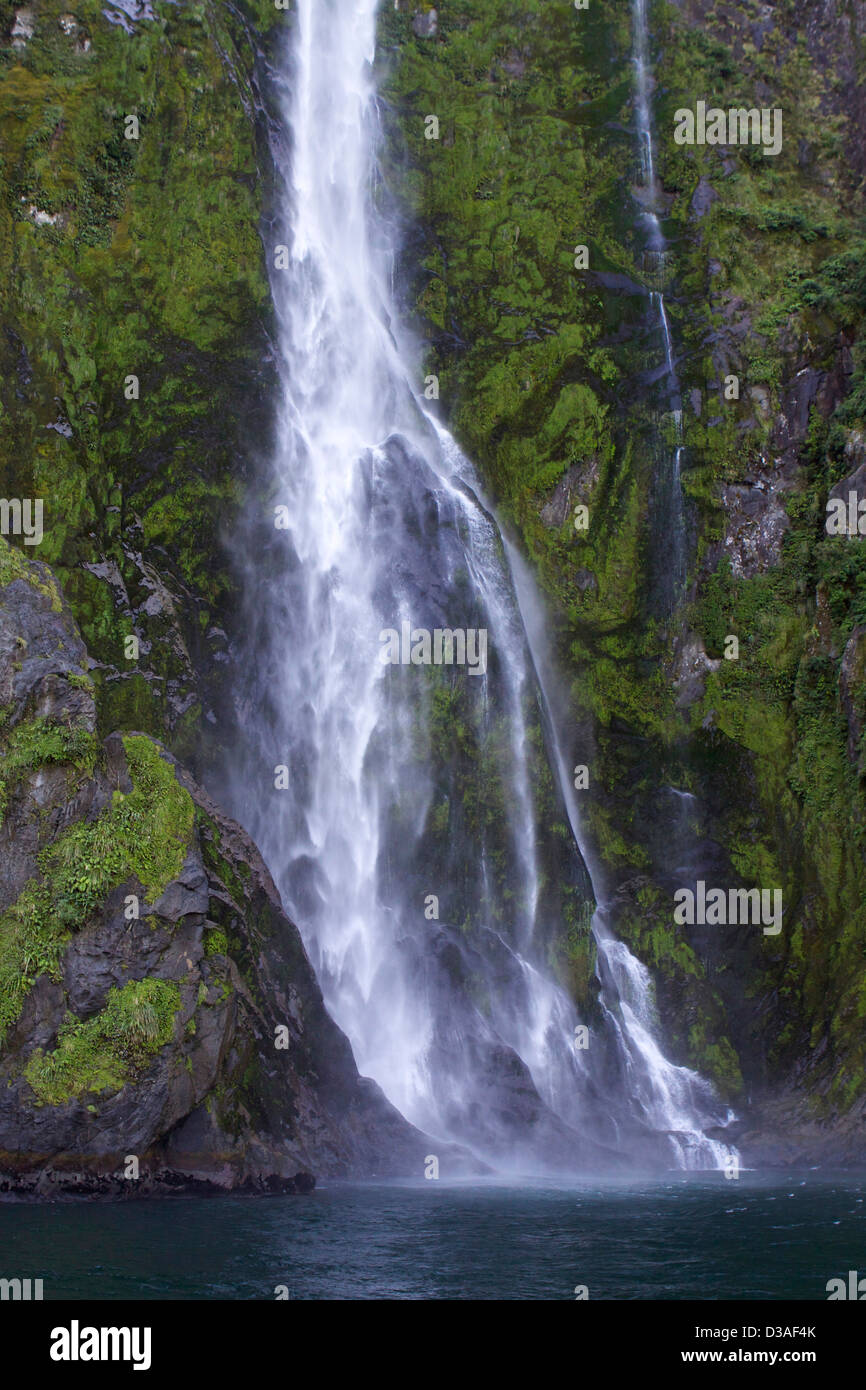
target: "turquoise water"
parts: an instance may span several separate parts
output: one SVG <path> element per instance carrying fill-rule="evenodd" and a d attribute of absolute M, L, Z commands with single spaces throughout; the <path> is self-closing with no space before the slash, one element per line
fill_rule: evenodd
<path fill-rule="evenodd" d="M 8 1204 L 0 1207 L 1 1276 L 43 1278 L 45 1299 L 272 1299 L 281 1284 L 293 1299 L 573 1299 L 576 1285 L 587 1285 L 591 1299 L 644 1300 L 826 1300 L 826 1281 L 855 1268 L 866 1274 L 865 1178 L 802 1173 L 783 1179 L 746 1173 L 733 1182 L 720 1175 L 673 1175 L 669 1181 L 617 1186 L 496 1183 L 324 1184 L 310 1197 L 170 1199 L 122 1203 Z"/>

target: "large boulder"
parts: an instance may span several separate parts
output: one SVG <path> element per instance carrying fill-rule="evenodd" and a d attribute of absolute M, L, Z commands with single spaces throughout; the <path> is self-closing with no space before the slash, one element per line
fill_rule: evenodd
<path fill-rule="evenodd" d="M 430 1141 L 405 1122 L 374 1083 L 359 1076 L 348 1041 L 328 1014 L 297 929 L 284 914 L 276 888 L 255 846 L 157 742 L 138 732 L 98 739 L 87 653 L 52 572 L 0 542 L 0 1153 L 0 1190 L 42 1195 L 56 1192 L 137 1193 L 162 1189 L 308 1190 L 317 1175 L 420 1175 Z"/>

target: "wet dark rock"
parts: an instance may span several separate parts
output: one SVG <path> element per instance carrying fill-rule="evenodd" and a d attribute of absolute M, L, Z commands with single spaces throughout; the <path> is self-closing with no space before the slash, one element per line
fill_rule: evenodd
<path fill-rule="evenodd" d="M 690 206 L 690 212 L 693 220 L 700 220 L 705 216 L 715 202 L 719 200 L 719 195 L 706 178 L 701 177 L 693 195 Z"/>
<path fill-rule="evenodd" d="M 676 704 L 679 709 L 688 708 L 703 696 L 708 672 L 718 669 L 721 662 L 708 656 L 701 638 L 693 633 L 687 632 L 676 642 L 673 666 L 673 682 L 677 691 Z"/>
<path fill-rule="evenodd" d="M 830 499 L 841 499 L 847 505 L 851 493 L 856 496 L 858 504 L 866 499 L 866 440 L 860 431 L 851 431 L 844 450 L 845 463 L 853 470 L 830 490 L 829 495 Z"/>
<path fill-rule="evenodd" d="M 527 62 L 526 57 L 515 49 L 511 49 L 506 58 L 502 60 L 501 66 L 503 70 L 509 77 L 516 78 L 522 77 L 525 73 L 527 68 Z"/>
<path fill-rule="evenodd" d="M 768 569 L 779 562 L 784 537 L 790 526 L 783 500 L 784 478 L 768 469 L 760 471 L 744 482 L 725 485 L 722 489 L 721 498 L 726 514 L 724 549 L 730 560 L 732 572 L 737 577 L 749 578 Z"/>
<path fill-rule="evenodd" d="M 826 1121 L 816 1117 L 814 1102 L 792 1089 L 775 1095 L 759 1094 L 733 1127 L 731 1136 L 747 1166 L 758 1168 L 782 1169 L 861 1167 L 866 1136 L 866 1101 L 859 1099 L 844 1116 L 836 1115 Z"/>
<path fill-rule="evenodd" d="M 192 800 L 194 811 L 182 866 L 149 905 L 145 888 L 133 874 L 117 884 L 71 928 L 56 971 L 38 971 L 0 1047 L 0 1192 L 30 1195 L 137 1195 L 156 1190 L 307 1192 L 318 1175 L 420 1174 L 431 1141 L 405 1122 L 372 1081 L 359 1077 L 348 1041 L 329 1016 L 297 929 L 284 914 L 276 888 L 254 844 L 163 749 L 162 756 Z M 68 608 L 44 566 L 30 565 L 25 576 L 0 588 L 0 691 L 13 698 L 3 736 L 36 713 L 90 733 L 94 724 L 93 698 L 81 680 L 87 656 Z M 124 1081 L 41 1103 L 25 1072 L 36 1051 L 52 1054 L 70 1020 L 85 1023 L 105 1010 L 109 992 L 145 979 L 176 987 L 180 1004 L 169 1041 L 131 1069 Z M 114 733 L 101 745 L 92 775 L 76 772 L 70 800 L 70 767 L 50 765 L 20 775 L 10 789 L 0 837 L 1 909 L 8 908 L 28 882 L 43 879 L 38 853 L 73 825 L 91 824 L 111 804 L 112 794 L 133 790 L 124 740 Z M 134 1182 L 123 1175 L 128 1156 L 137 1158 L 140 1174 Z M 130 894 L 141 900 L 140 916 L 126 919 Z M 28 657 L 13 670 L 24 635 Z M 287 1046 L 278 1050 L 274 1040 L 284 1027 Z"/>
<path fill-rule="evenodd" d="M 589 281 L 611 291 L 624 293 L 645 300 L 647 296 L 646 288 L 630 277 L 622 273 L 597 270 L 589 270 L 586 275 Z"/>
<path fill-rule="evenodd" d="M 429 1057 L 437 1100 L 452 1129 L 475 1134 L 479 1148 L 512 1166 L 543 1152 L 547 1165 L 564 1170 L 628 1171 L 631 1152 L 640 1152 L 645 1163 L 664 1166 L 669 1160 L 665 1139 L 637 1124 L 625 1110 L 613 1120 L 609 1097 L 588 1083 L 581 1126 L 573 1127 L 554 1112 L 540 1096 L 526 1062 L 504 1041 L 497 1023 L 504 1014 L 519 1014 L 525 1007 L 526 978 L 518 959 L 496 930 L 480 929 L 469 939 L 453 924 L 438 922 L 434 936 L 405 941 L 402 948 L 413 961 L 419 987 L 436 998 L 437 1028 Z M 477 1001 L 470 1015 L 463 1002 L 467 996 Z M 478 1008 L 479 982 L 484 981 L 484 1004 Z"/>
<path fill-rule="evenodd" d="M 806 367 L 799 371 L 796 376 L 782 391 L 780 412 L 775 422 L 771 438 L 771 447 L 777 454 L 798 460 L 800 448 L 805 440 L 808 429 L 811 409 L 818 396 L 823 380 L 823 374 L 815 368 Z"/>
<path fill-rule="evenodd" d="M 557 529 L 566 523 L 571 514 L 573 506 L 579 503 L 589 503 L 599 476 L 599 460 L 595 454 L 590 457 L 571 466 L 558 482 L 549 498 L 542 506 L 540 512 L 541 519 L 545 525 L 553 529 Z"/>
<path fill-rule="evenodd" d="M 209 890 L 207 877 L 199 858 L 191 853 L 187 858 L 181 872 L 173 883 L 167 888 L 154 905 L 154 912 L 168 921 L 177 922 L 182 918 L 194 913 L 203 913 L 207 911 L 209 900 Z"/>
<path fill-rule="evenodd" d="M 422 38 L 430 38 L 436 35 L 438 27 L 438 18 L 436 9 L 431 9 L 425 12 L 419 12 L 414 15 L 412 21 L 412 28 L 415 35 Z"/>
<path fill-rule="evenodd" d="M 110 590 L 116 616 L 128 625 L 128 630 L 138 638 L 140 657 L 133 672 L 121 664 L 101 666 L 102 678 L 119 695 L 124 685 L 131 689 L 144 683 L 151 699 L 159 704 L 167 733 L 171 733 L 194 705 L 204 700 L 207 678 L 204 669 L 225 642 L 225 634 L 204 638 L 205 651 L 198 651 L 195 661 L 190 650 L 197 603 L 181 580 L 166 565 L 161 572 L 129 539 L 121 544 L 123 572 L 117 560 L 109 559 L 83 563 L 81 567 Z"/>
<path fill-rule="evenodd" d="M 839 683 L 840 707 L 847 723 L 848 735 L 847 745 L 848 755 L 852 762 L 860 762 L 861 772 L 864 767 L 863 733 L 866 726 L 866 626 L 860 625 L 853 632 L 845 648 L 840 668 Z"/>
<path fill-rule="evenodd" d="M 10 720 L 17 723 L 25 714 L 82 719 L 91 730 L 95 727 L 95 706 L 91 695 L 68 684 L 65 678 L 71 671 L 83 676 L 88 653 L 72 624 L 69 612 L 47 567 L 31 561 L 30 578 L 16 578 L 5 586 L 0 614 L 0 706 L 11 706 Z"/>
<path fill-rule="evenodd" d="M 56 1201 L 66 1199 L 127 1199 L 145 1196 L 218 1196 L 225 1193 L 226 1187 L 214 1178 L 200 1177 L 169 1168 L 162 1168 L 142 1175 L 135 1184 L 116 1175 L 104 1175 L 80 1169 L 47 1167 L 36 1173 L 22 1173 L 8 1172 L 0 1177 L 0 1197 Z M 265 1177 L 247 1179 L 232 1189 L 233 1195 L 255 1196 L 308 1194 L 316 1189 L 316 1179 L 312 1173 L 301 1171 L 291 1176 L 270 1175 Z"/>

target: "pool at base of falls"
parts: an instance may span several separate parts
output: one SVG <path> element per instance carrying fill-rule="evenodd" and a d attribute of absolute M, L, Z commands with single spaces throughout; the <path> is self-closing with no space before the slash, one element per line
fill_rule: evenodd
<path fill-rule="evenodd" d="M 651 1183 L 468 1181 L 456 1185 L 434 1180 L 399 1183 L 324 1183 L 307 1197 L 142 1200 L 138 1202 L 0 1206 L 0 1240 L 17 1275 L 43 1278 L 45 1299 L 71 1299 L 404 1300 L 573 1300 L 584 1286 L 591 1300 L 826 1300 L 828 1282 L 862 1266 L 866 1175 L 744 1172 L 734 1181 L 715 1174 L 674 1174 Z"/>

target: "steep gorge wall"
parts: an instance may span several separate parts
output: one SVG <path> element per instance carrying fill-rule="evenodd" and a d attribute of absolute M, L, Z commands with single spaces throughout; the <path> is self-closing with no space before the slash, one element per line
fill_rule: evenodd
<path fill-rule="evenodd" d="M 824 534 L 824 502 L 864 464 L 863 5 L 860 0 L 730 5 L 694 0 L 651 6 L 658 158 L 671 256 L 660 280 L 646 273 L 635 231 L 630 7 L 531 0 L 455 0 L 438 6 L 389 2 L 381 9 L 380 46 L 389 175 L 406 208 L 405 309 L 429 347 L 424 369 L 440 377 L 441 407 L 536 566 L 551 607 L 562 667 L 571 682 L 574 741 L 592 770 L 585 815 L 618 901 L 617 926 L 655 973 L 665 1032 L 679 1057 L 703 1069 L 741 1107 L 750 1096 L 769 1143 L 773 1098 L 802 1126 L 845 1115 L 853 1136 L 864 1090 L 866 880 L 863 829 L 866 542 Z M 38 3 L 0 8 L 0 257 L 11 270 L 0 285 L 0 476 L 5 497 L 45 497 L 45 537 L 37 555 L 55 568 L 92 658 L 97 734 L 139 729 L 160 738 L 200 776 L 219 755 L 237 595 L 230 538 L 269 447 L 274 391 L 260 222 L 268 202 L 267 99 L 258 82 L 288 15 L 269 6 Z M 686 407 L 684 473 L 690 556 L 688 606 L 672 626 L 656 601 L 667 537 L 658 509 L 659 427 L 650 377 L 661 356 L 644 291 L 665 281 Z M 781 886 L 787 908 L 783 933 L 674 926 L 672 838 L 686 833 L 707 881 Z M 786 142 L 777 161 L 757 151 L 675 146 L 674 111 L 697 101 L 782 107 Z M 591 992 L 592 958 L 582 935 L 564 971 L 580 1000 Z M 663 788 L 673 785 L 697 797 L 685 832 Z M 590 506 L 590 531 L 578 540 L 570 520 L 576 503 Z M 574 271 L 574 245 L 590 247 L 590 271 Z M 721 659 L 728 633 L 740 637 L 739 662 Z M 724 401 L 722 382 L 740 376 L 740 400 Z M 124 139 L 127 115 L 139 116 L 139 141 Z M 439 141 L 424 139 L 428 114 L 440 119 Z M 127 636 L 139 636 L 139 659 L 124 656 Z M 128 375 L 139 377 L 139 400 L 125 398 Z"/>
<path fill-rule="evenodd" d="M 426 344 L 425 371 L 438 375 L 443 409 L 535 561 L 555 614 L 562 666 L 571 680 L 575 741 L 592 767 L 584 814 L 615 888 L 618 929 L 656 973 L 660 1010 L 677 1056 L 709 1073 L 740 1108 L 754 1102 L 754 1143 L 780 1154 L 823 1142 L 809 1126 L 844 1114 L 854 1136 L 866 1086 L 862 1021 L 866 1007 L 866 862 L 863 821 L 866 540 L 825 534 L 827 495 L 863 485 L 864 439 L 863 4 L 657 4 L 650 7 L 657 155 L 670 253 L 663 267 L 645 265 L 635 230 L 637 150 L 630 88 L 630 6 L 455 1 L 436 10 L 404 3 L 381 14 L 392 175 L 407 205 L 406 306 Z M 658 599 L 670 542 L 659 501 L 661 458 L 675 446 L 672 421 L 659 416 L 651 371 L 664 361 L 646 291 L 665 287 L 685 405 L 683 475 L 689 550 L 687 601 L 672 622 Z M 711 885 L 780 887 L 785 907 L 783 932 L 766 937 L 758 927 L 677 927 L 672 893 L 699 876 Z M 675 111 L 711 105 L 782 108 L 783 152 L 674 144 Z M 577 538 L 571 516 L 576 503 L 589 505 L 589 533 Z M 773 1096 L 785 1116 L 801 1135 L 776 1135 Z M 590 270 L 574 270 L 576 244 L 590 248 Z M 739 660 L 723 660 L 727 635 L 739 637 Z M 725 380 L 738 376 L 739 399 L 725 400 Z M 439 118 L 439 140 L 425 138 L 431 114 Z"/>
<path fill-rule="evenodd" d="M 0 8 L 0 487 L 5 501 L 42 502 L 44 535 L 34 547 L 14 533 L 0 545 L 0 1193 L 137 1195 L 156 1190 L 308 1191 L 315 1176 L 419 1173 L 428 1142 L 407 1125 L 372 1082 L 359 1077 L 348 1041 L 331 1019 L 298 934 L 255 847 L 165 748 L 209 774 L 218 760 L 237 586 L 233 533 L 271 439 L 274 388 L 269 337 L 271 313 L 260 228 L 268 188 L 267 115 L 257 85 L 269 35 L 286 18 L 270 6 L 100 4 L 38 2 Z"/>
<path fill-rule="evenodd" d="M 372 1081 L 359 1078 L 348 1041 L 328 1015 L 298 931 L 284 915 L 276 889 L 254 845 L 157 742 L 141 732 L 97 737 L 96 699 L 86 649 L 53 574 L 0 542 L 0 1193 L 107 1193 L 130 1196 L 158 1189 L 308 1191 L 316 1174 L 367 1176 L 420 1171 L 426 1140 L 402 1119 Z"/>
<path fill-rule="evenodd" d="M 6 497 L 44 498 L 44 535 L 38 557 L 56 568 L 95 661 L 101 729 L 135 726 L 165 737 L 176 751 L 194 757 L 214 726 L 226 662 L 232 606 L 231 535 L 260 453 L 267 452 L 272 426 L 268 291 L 259 226 L 269 170 L 264 141 L 265 114 L 255 75 L 282 17 L 272 6 L 108 4 L 34 0 L 34 4 L 0 6 L 0 402 L 0 472 Z M 138 637 L 139 656 L 127 657 L 125 638 Z"/>

